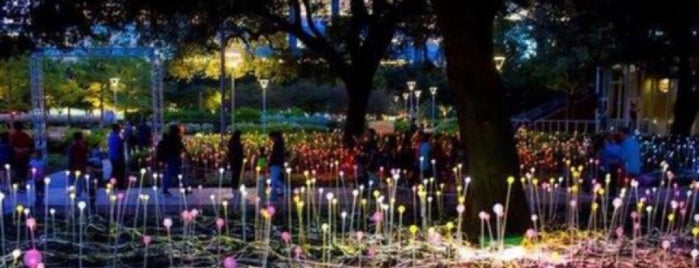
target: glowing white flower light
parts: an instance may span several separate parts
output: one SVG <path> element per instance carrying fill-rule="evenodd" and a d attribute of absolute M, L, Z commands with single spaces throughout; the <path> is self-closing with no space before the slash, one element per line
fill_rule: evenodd
<path fill-rule="evenodd" d="M 504 209 L 502 205 L 498 203 L 493 206 L 493 212 L 498 216 L 502 216 L 504 212 Z"/>

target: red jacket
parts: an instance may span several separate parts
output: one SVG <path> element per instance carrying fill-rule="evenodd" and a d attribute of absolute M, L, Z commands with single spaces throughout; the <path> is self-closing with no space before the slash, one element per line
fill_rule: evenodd
<path fill-rule="evenodd" d="M 70 171 L 85 171 L 88 165 L 88 161 L 89 151 L 88 147 L 84 142 L 80 142 L 74 141 L 70 146 L 68 152 L 68 163 Z"/>
<path fill-rule="evenodd" d="M 34 145 L 32 138 L 24 131 L 14 131 L 10 136 L 10 145 L 12 149 L 12 155 L 13 159 L 17 160 L 28 161 L 30 158 L 32 153 L 32 149 Z"/>

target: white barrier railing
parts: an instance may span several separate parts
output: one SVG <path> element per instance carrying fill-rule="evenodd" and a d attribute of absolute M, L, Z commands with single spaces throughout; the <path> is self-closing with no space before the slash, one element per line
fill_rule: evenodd
<path fill-rule="evenodd" d="M 597 123 L 593 120 L 542 120 L 530 121 L 512 120 L 513 126 L 517 128 L 524 126 L 529 130 L 543 132 L 548 132 L 571 133 L 575 132 L 582 133 L 592 133 L 596 132 Z"/>

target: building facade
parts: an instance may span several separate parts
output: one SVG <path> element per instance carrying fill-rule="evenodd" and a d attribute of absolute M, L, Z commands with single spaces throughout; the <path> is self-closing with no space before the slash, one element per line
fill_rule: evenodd
<path fill-rule="evenodd" d="M 597 92 L 599 102 L 597 110 L 598 119 L 602 128 L 623 127 L 627 126 L 645 133 L 660 134 L 669 134 L 674 115 L 674 107 L 677 94 L 677 80 L 666 75 L 661 75 L 648 72 L 634 65 L 617 65 L 604 69 L 597 69 L 597 81 L 598 85 Z M 699 133 L 699 120 L 695 120 L 692 130 L 693 135 Z"/>

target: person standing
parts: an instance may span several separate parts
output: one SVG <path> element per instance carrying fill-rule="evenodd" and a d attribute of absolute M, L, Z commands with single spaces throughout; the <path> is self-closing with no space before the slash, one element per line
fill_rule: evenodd
<path fill-rule="evenodd" d="M 619 182 L 619 170 L 621 166 L 621 148 L 618 135 L 614 133 L 610 133 L 600 138 L 595 143 L 595 156 L 600 162 L 599 168 L 601 175 L 596 179 L 601 179 L 602 183 L 605 183 L 606 176 L 609 176 L 610 180 L 609 185 L 606 190 L 613 196 L 617 193 Z M 589 188 L 591 189 L 595 186 L 590 182 Z"/>
<path fill-rule="evenodd" d="M 124 138 L 126 149 L 126 155 L 129 156 L 132 154 L 135 148 L 136 142 L 135 143 L 136 138 L 134 132 L 135 127 L 134 126 L 131 122 L 132 121 L 126 121 L 125 127 L 124 130 Z"/>
<path fill-rule="evenodd" d="M 34 144 L 31 136 L 24 131 L 24 125 L 20 122 L 14 122 L 13 126 L 14 130 L 10 136 L 10 146 L 12 150 L 11 163 L 11 167 L 15 173 L 15 179 L 12 183 L 18 183 L 23 184 L 26 182 L 29 171 L 29 166 L 28 166 L 31 155 L 33 151 Z M 23 189 L 25 187 L 19 187 Z"/>
<path fill-rule="evenodd" d="M 628 127 L 633 130 L 637 129 L 638 127 L 638 115 L 639 109 L 637 103 L 635 100 L 631 102 L 629 110 L 629 117 L 630 121 Z"/>
<path fill-rule="evenodd" d="M 236 129 L 233 133 L 229 141 L 228 146 L 228 159 L 231 171 L 231 186 L 234 193 L 240 185 L 240 179 L 243 167 L 243 160 L 244 156 L 243 151 L 243 147 L 241 139 L 241 131 Z"/>
<path fill-rule="evenodd" d="M 145 120 L 142 119 L 140 123 L 138 124 L 136 128 L 137 142 L 138 149 L 141 150 L 145 149 L 150 147 L 153 141 L 152 140 L 152 131 L 151 127 L 146 124 Z"/>
<path fill-rule="evenodd" d="M 41 155 L 41 151 L 37 150 L 33 153 L 29 163 L 29 165 L 32 170 L 32 174 L 35 192 L 36 194 L 35 202 L 35 206 L 43 208 L 45 195 L 44 171 L 46 166 L 44 159 Z"/>
<path fill-rule="evenodd" d="M 620 133 L 621 135 L 621 149 L 620 153 L 621 163 L 623 166 L 627 176 L 631 178 L 636 178 L 641 172 L 641 161 L 640 144 L 632 134 L 630 128 L 623 128 Z"/>
<path fill-rule="evenodd" d="M 86 187 L 88 182 L 79 178 L 78 174 L 84 175 L 87 174 L 88 161 L 89 149 L 84 139 L 83 133 L 80 131 L 76 131 L 73 135 L 73 140 L 68 149 L 68 169 L 73 177 L 72 184 L 76 185 L 77 196 L 79 196 Z"/>
<path fill-rule="evenodd" d="M 184 154 L 186 153 L 183 141 L 182 130 L 178 124 L 170 125 L 168 133 L 163 136 L 162 145 L 159 154 L 163 155 L 160 158 L 165 161 L 166 169 L 163 180 L 163 195 L 170 198 L 171 194 L 168 189 L 173 186 L 176 178 L 181 173 L 182 159 Z"/>
<path fill-rule="evenodd" d="M 255 179 L 256 183 L 256 189 L 258 196 L 262 199 L 266 199 L 265 186 L 266 183 L 265 176 L 268 172 L 268 157 L 266 148 L 263 146 L 258 147 L 258 152 L 255 158 L 255 170 L 257 170 L 256 175 L 257 175 Z"/>
<path fill-rule="evenodd" d="M 374 164 L 375 159 L 378 152 L 378 144 L 376 140 L 376 134 L 374 129 L 368 129 L 365 133 L 364 137 L 362 141 L 358 146 L 361 146 L 358 157 L 357 165 L 359 175 L 358 182 L 360 184 L 367 186 L 372 175 L 372 172 L 375 171 Z"/>
<path fill-rule="evenodd" d="M 128 182 L 125 176 L 125 171 L 126 167 L 125 162 L 125 156 L 124 139 L 122 135 L 122 129 L 120 125 L 116 123 L 112 125 L 112 130 L 108 137 L 109 160 L 110 160 L 112 167 L 112 176 L 117 182 L 117 189 L 126 189 Z"/>
<path fill-rule="evenodd" d="M 285 149 L 284 140 L 281 132 L 275 131 L 269 133 L 269 136 L 273 143 L 269 161 L 269 171 L 273 189 L 271 196 L 269 200 L 276 201 L 278 196 L 282 196 L 284 192 L 285 186 L 282 180 L 283 173 L 282 172 L 282 168 L 284 164 L 285 153 Z"/>
<path fill-rule="evenodd" d="M 419 140 L 416 150 L 418 171 L 420 180 L 428 178 L 431 176 L 431 155 L 432 147 L 430 143 L 430 135 L 424 132 L 420 132 L 418 139 Z"/>
<path fill-rule="evenodd" d="M 9 133 L 4 131 L 0 135 L 0 168 L 4 169 L 6 164 L 7 165 L 11 163 L 12 149 L 10 145 L 9 138 Z M 2 182 L 0 186 L 0 189 L 4 191 L 10 188 L 10 178 L 5 178 L 5 172 L 0 172 L 0 177 L 3 177 Z"/>

